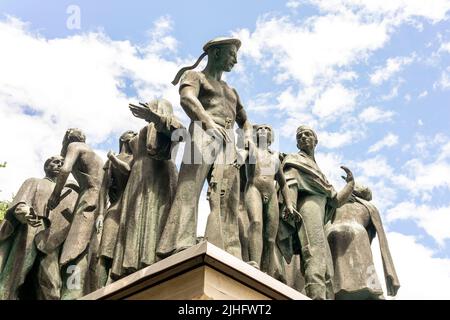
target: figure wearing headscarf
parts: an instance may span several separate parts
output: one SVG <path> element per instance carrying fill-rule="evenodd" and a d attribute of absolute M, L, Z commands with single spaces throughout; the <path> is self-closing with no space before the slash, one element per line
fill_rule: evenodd
<path fill-rule="evenodd" d="M 373 239 L 376 234 L 379 242 L 388 296 L 395 296 L 400 286 L 390 252 L 380 215 L 377 209 L 370 201 L 372 197 L 371 189 L 356 183 L 355 189 L 346 204 L 336 210 L 334 218 L 326 226 L 326 232 L 334 263 L 334 287 L 336 299 L 383 299 L 383 292 L 374 266 L 371 245 Z"/>
<path fill-rule="evenodd" d="M 105 172 L 99 198 L 99 212 L 96 225 L 97 232 L 100 236 L 99 247 L 92 252 L 97 256 L 93 258 L 95 262 L 90 264 L 95 266 L 92 290 L 100 288 L 111 282 L 109 274 L 112 264 L 118 234 L 123 194 L 127 184 L 131 169 L 133 158 L 130 141 L 138 135 L 133 131 L 126 131 L 121 136 L 119 140 L 119 154 L 115 154 L 111 151 L 107 153 L 108 159 L 104 167 Z"/>
<path fill-rule="evenodd" d="M 140 130 L 139 134 L 129 142 L 133 157 L 131 164 L 131 170 L 126 187 L 122 196 L 122 204 L 120 208 L 120 221 L 117 240 L 110 277 L 115 280 L 139 270 L 156 262 L 156 248 L 172 202 L 174 198 L 177 176 L 177 171 L 174 161 L 177 141 L 172 141 L 172 134 L 177 130 L 182 130 L 183 126 L 174 116 L 171 104 L 167 100 L 161 99 L 152 101 L 143 107 L 130 105 L 130 109 L 135 116 L 146 120 L 148 124 Z"/>
<path fill-rule="evenodd" d="M 63 158 L 59 156 L 48 158 L 44 165 L 45 178 L 31 178 L 26 180 L 19 189 L 6 213 L 5 218 L 0 224 L 0 299 L 16 300 L 29 299 L 55 300 L 60 299 L 61 281 L 59 265 L 59 256 L 61 247 L 67 235 L 77 195 L 72 189 L 64 187 L 63 191 L 64 197 L 56 208 L 47 211 L 47 201 L 55 185 L 55 181 L 63 162 Z"/>
<path fill-rule="evenodd" d="M 172 84 L 177 84 L 181 77 L 179 89 L 181 105 L 191 120 L 189 128 L 190 141 L 186 141 L 175 198 L 158 247 L 158 256 L 163 258 L 196 244 L 196 239 L 199 199 L 206 179 L 209 185 L 208 194 L 210 209 L 205 234 L 207 241 L 240 258 L 241 254 L 238 223 L 239 207 L 239 170 L 232 165 L 236 158 L 233 127 L 235 122 L 246 131 L 251 139 L 252 129 L 236 90 L 222 80 L 223 72 L 229 72 L 237 62 L 237 52 L 241 44 L 240 40 L 233 38 L 217 38 L 206 43 L 203 48 L 204 52 L 194 66 L 181 69 Z M 208 54 L 208 62 L 204 70 L 200 72 L 191 70 Z"/>

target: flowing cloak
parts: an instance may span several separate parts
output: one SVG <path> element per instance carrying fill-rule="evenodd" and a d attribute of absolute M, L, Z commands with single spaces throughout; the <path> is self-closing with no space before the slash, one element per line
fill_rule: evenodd
<path fill-rule="evenodd" d="M 315 162 L 302 152 L 294 154 L 290 154 L 285 157 L 282 165 L 288 186 L 297 185 L 299 192 L 303 194 L 320 195 L 327 198 L 327 202 L 325 210 L 325 219 L 324 224 L 331 219 L 335 211 L 337 194 L 333 187 L 328 181 Z M 300 226 L 293 222 L 280 219 L 280 223 L 277 238 L 278 247 L 289 264 L 294 254 L 301 254 L 300 249 L 301 247 L 297 232 Z M 297 198 L 300 200 L 301 195 Z"/>
<path fill-rule="evenodd" d="M 104 213 L 98 213 L 104 215 L 103 231 L 102 232 L 100 245 L 98 253 L 98 257 L 103 256 L 112 259 L 113 257 L 116 243 L 120 220 L 120 211 L 123 193 L 127 183 L 129 175 L 121 172 L 121 171 L 112 165 L 110 160 L 108 160 L 105 165 L 104 185 L 101 192 L 105 192 L 108 191 L 108 196 L 110 203 L 110 205 Z M 126 162 L 131 166 L 132 157 L 130 154 L 128 157 L 119 155 L 117 157 L 121 160 Z"/>
<path fill-rule="evenodd" d="M 370 217 L 374 230 L 369 230 L 369 236 L 370 242 L 374 239 L 375 233 L 378 237 L 384 272 L 388 296 L 395 296 L 397 292 L 400 287 L 399 279 L 398 279 L 389 248 L 386 235 L 383 227 L 380 214 L 376 207 L 370 202 L 365 200 L 358 197 L 354 197 L 356 201 L 366 207 L 369 213 Z"/>
<path fill-rule="evenodd" d="M 183 127 L 174 117 L 164 117 L 163 122 L 156 125 L 151 123 L 144 127 L 135 138 L 130 141 L 133 158 L 131 170 L 127 185 L 123 193 L 118 234 L 111 272 L 111 278 L 116 279 L 156 262 L 156 248 L 174 197 L 178 175 L 175 164 L 171 159 L 171 152 L 177 143 L 171 141 L 170 132 Z"/>
<path fill-rule="evenodd" d="M 0 299 L 18 299 L 19 289 L 23 285 L 28 274 L 32 268 L 38 255 L 38 250 L 45 254 L 49 254 L 61 246 L 67 235 L 73 208 L 76 200 L 76 192 L 72 192 L 62 200 L 57 207 L 46 216 L 46 205 L 55 185 L 55 183 L 48 179 L 29 178 L 23 183 L 13 200 L 10 207 L 6 212 L 5 219 L 0 223 Z M 22 224 L 15 218 L 14 213 L 16 208 L 21 202 L 33 208 L 37 215 L 48 218 L 50 224 L 50 228 L 46 228 L 42 227 L 34 228 L 26 224 Z M 54 277 L 59 277 L 59 274 L 55 274 Z M 64 188 L 63 192 L 69 189 Z"/>

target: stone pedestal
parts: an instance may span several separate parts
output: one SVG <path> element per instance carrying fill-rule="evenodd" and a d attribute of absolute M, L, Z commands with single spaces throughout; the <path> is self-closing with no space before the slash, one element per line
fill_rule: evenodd
<path fill-rule="evenodd" d="M 304 295 L 289 287 L 206 241 L 176 254 L 126 277 L 110 285 L 96 291 L 82 298 L 86 300 L 99 300 L 103 299 L 116 300 L 163 300 L 167 299 L 180 300 L 210 299 L 217 300 L 270 300 L 275 299 L 288 300 L 292 299 L 299 300 L 309 299 Z"/>

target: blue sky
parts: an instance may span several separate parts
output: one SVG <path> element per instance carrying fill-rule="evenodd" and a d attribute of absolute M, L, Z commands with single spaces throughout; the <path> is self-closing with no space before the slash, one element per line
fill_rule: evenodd
<path fill-rule="evenodd" d="M 187 124 L 187 119 L 178 104 L 177 89 L 169 83 L 179 67 L 193 63 L 205 42 L 219 35 L 235 35 L 244 42 L 238 56 L 239 63 L 225 78 L 239 93 L 252 123 L 270 123 L 276 130 L 276 148 L 283 152 L 295 152 L 294 131 L 299 124 L 308 124 L 317 129 L 319 137 L 317 162 L 338 190 L 342 186 L 340 165 L 345 164 L 353 170 L 357 180 L 372 187 L 375 203 L 381 211 L 402 286 L 397 298 L 450 298 L 445 289 L 450 283 L 450 107 L 450 0 L 352 0 L 226 1 L 212 5 L 210 1 L 57 1 L 0 1 L 0 38 L 3 44 L 0 54 L 0 115 L 2 119 L 0 162 L 8 161 L 7 168 L 0 169 L 0 199 L 9 199 L 26 177 L 42 175 L 42 164 L 48 156 L 59 152 L 61 139 L 67 127 L 79 127 L 85 130 L 89 141 L 103 157 L 109 149 L 118 150 L 117 137 L 126 129 L 139 129 L 142 123 L 132 117 L 127 108 L 127 102 L 165 97 L 174 104 L 177 115 Z M 66 26 L 71 14 L 66 11 L 73 4 L 80 10 L 80 28 L 71 29 Z M 432 275 L 428 282 L 416 280 L 425 269 Z M 204 216 L 207 212 L 207 204 L 203 198 L 200 205 Z M 374 256 L 379 269 L 380 262 L 374 242 Z"/>

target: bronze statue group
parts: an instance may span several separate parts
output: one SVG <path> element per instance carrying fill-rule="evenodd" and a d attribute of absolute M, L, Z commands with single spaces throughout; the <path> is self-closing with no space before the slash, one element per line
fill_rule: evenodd
<path fill-rule="evenodd" d="M 133 115 L 147 122 L 139 132 L 127 131 L 119 137 L 119 154 L 109 152 L 106 164 L 88 145 L 84 133 L 78 129 L 68 129 L 63 139 L 61 154 L 50 158 L 44 163 L 45 179 L 32 178 L 25 181 L 16 195 L 0 225 L 0 299 L 76 299 L 196 244 L 199 199 L 206 180 L 208 188 L 207 196 L 210 208 L 204 238 L 211 243 L 314 299 L 383 299 L 384 295 L 373 264 L 371 241 L 377 235 L 380 245 L 388 295 L 395 296 L 399 285 L 379 213 L 370 201 L 372 196 L 369 188 L 356 184 L 351 171 L 344 166 L 346 186 L 340 191 L 336 191 L 316 164 L 314 152 L 319 139 L 311 127 L 300 125 L 295 133 L 299 153 L 285 154 L 269 149 L 275 134 L 269 125 L 251 125 L 235 89 L 222 80 L 222 72 L 229 72 L 237 62 L 237 53 L 242 42 L 235 38 L 217 38 L 206 43 L 202 54 L 193 66 L 181 68 L 172 84 L 179 83 L 180 105 L 192 121 L 187 129 L 174 115 L 172 105 L 164 99 L 129 106 Z M 179 172 L 174 161 L 179 142 L 185 143 L 184 153 Z M 208 59 L 206 67 L 200 72 L 193 70 L 206 55 Z M 236 122 L 241 134 L 235 135 L 234 128 Z M 75 181 L 68 180 L 71 173 Z"/>

